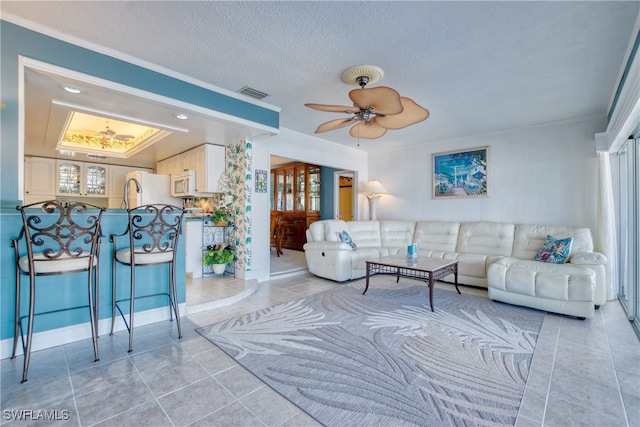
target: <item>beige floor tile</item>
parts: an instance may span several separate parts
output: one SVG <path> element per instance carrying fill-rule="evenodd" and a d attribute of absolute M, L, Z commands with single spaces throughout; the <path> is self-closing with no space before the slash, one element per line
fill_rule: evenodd
<path fill-rule="evenodd" d="M 266 425 L 262 422 L 245 407 L 240 402 L 234 402 L 206 416 L 191 424 L 190 427 L 240 427 L 263 427 Z"/>
<path fill-rule="evenodd" d="M 155 427 L 174 426 L 160 406 L 157 401 L 153 400 L 120 413 L 95 425 L 95 427 L 134 426 L 151 426 Z"/>
<path fill-rule="evenodd" d="M 227 391 L 212 377 L 208 377 L 159 398 L 158 401 L 175 426 L 176 425 L 188 425 L 219 409 L 232 403 L 236 399 Z"/>
<path fill-rule="evenodd" d="M 263 387 L 239 400 L 244 406 L 268 426 L 278 426 L 290 419 L 300 412 L 299 408 L 268 387 Z"/>

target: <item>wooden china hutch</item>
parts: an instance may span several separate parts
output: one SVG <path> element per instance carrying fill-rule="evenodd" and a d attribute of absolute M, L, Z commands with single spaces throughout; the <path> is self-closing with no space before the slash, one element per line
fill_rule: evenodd
<path fill-rule="evenodd" d="M 321 196 L 320 190 L 321 182 L 321 167 L 304 163 L 298 163 L 271 169 L 271 181 L 272 185 L 270 198 L 271 210 L 283 211 L 283 216 L 281 222 L 283 226 L 283 247 L 298 250 L 303 250 L 303 246 L 306 241 L 305 231 L 312 222 L 319 220 Z"/>

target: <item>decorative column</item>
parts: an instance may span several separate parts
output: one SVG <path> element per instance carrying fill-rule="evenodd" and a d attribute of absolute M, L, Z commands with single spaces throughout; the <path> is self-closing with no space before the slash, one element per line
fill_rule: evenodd
<path fill-rule="evenodd" d="M 235 243 L 237 260 L 236 265 L 236 272 L 240 271 L 244 272 L 251 269 L 251 220 L 250 215 L 251 211 L 252 155 L 252 143 L 249 141 L 243 140 L 226 145 L 226 172 L 230 179 L 230 188 L 234 198 L 231 209 L 235 230 Z M 245 277 L 243 273 L 241 277 Z"/>

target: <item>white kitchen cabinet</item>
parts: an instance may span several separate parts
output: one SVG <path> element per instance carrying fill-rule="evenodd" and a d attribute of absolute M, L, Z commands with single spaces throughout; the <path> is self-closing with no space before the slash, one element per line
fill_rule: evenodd
<path fill-rule="evenodd" d="M 212 193 L 219 192 L 218 185 L 219 178 L 225 169 L 225 146 L 209 144 L 204 144 L 195 148 L 161 161 L 157 163 L 157 170 L 159 174 L 164 174 L 179 175 L 188 170 L 196 170 L 196 191 L 199 193 Z"/>
<path fill-rule="evenodd" d="M 173 158 L 170 158 L 157 162 L 156 166 L 156 170 L 158 174 L 160 174 L 171 175 L 172 171 Z"/>
<path fill-rule="evenodd" d="M 56 195 L 62 196 L 108 198 L 108 165 L 79 162 L 64 160 L 56 160 Z"/>
<path fill-rule="evenodd" d="M 56 159 L 33 157 L 25 157 L 24 180 L 24 204 L 28 204 L 46 200 L 50 200 L 55 198 L 56 190 Z"/>
<path fill-rule="evenodd" d="M 197 170 L 198 166 L 198 156 L 197 152 L 200 147 L 190 150 L 186 152 L 179 155 L 180 160 L 180 164 L 183 170 Z"/>
<path fill-rule="evenodd" d="M 197 162 L 196 167 L 196 191 L 204 193 L 219 192 L 218 185 L 219 179 L 225 168 L 225 147 L 223 146 L 209 144 L 205 144 L 192 150 L 196 153 Z"/>

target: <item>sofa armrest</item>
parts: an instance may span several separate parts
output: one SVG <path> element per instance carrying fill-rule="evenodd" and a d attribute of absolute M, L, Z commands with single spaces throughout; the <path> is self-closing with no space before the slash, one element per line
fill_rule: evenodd
<path fill-rule="evenodd" d="M 304 244 L 303 249 L 306 251 L 346 251 L 351 252 L 353 250 L 350 245 L 342 242 L 332 241 L 314 241 L 312 242 L 308 242 Z"/>
<path fill-rule="evenodd" d="M 576 265 L 604 265 L 608 262 L 606 256 L 600 253 L 596 252 L 584 252 L 572 256 L 570 259 L 570 263 Z"/>

